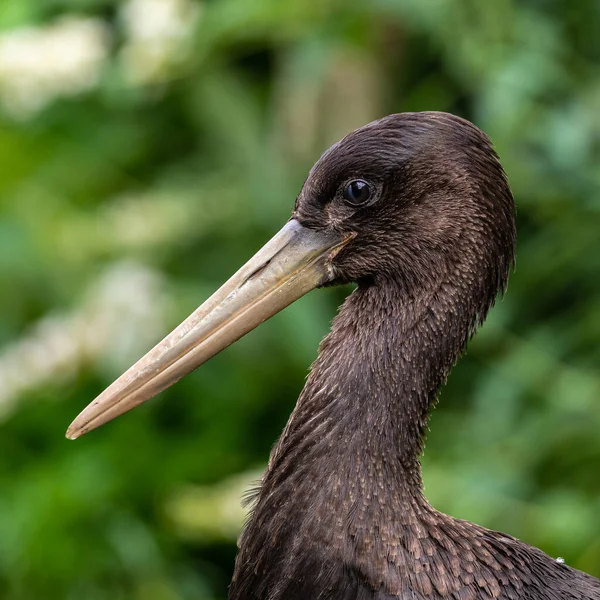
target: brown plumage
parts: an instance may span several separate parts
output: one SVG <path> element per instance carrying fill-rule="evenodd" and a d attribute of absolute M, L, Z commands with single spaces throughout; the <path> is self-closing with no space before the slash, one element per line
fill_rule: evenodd
<path fill-rule="evenodd" d="M 509 536 L 436 512 L 423 495 L 419 457 L 423 447 L 428 416 L 440 388 L 476 327 L 483 322 L 499 291 L 504 290 L 514 257 L 515 232 L 513 199 L 502 168 L 487 136 L 466 120 L 442 113 L 395 114 L 354 131 L 325 153 L 312 169 L 297 200 L 293 217 L 310 229 L 331 229 L 356 236 L 332 260 L 334 283 L 353 281 L 359 285 L 344 303 L 320 349 L 294 411 L 272 454 L 249 520 L 243 532 L 229 600 L 488 600 L 600 600 L 600 581 L 556 561 L 539 550 Z M 358 207 L 349 204 L 343 193 L 354 179 L 366 182 L 372 195 Z"/>

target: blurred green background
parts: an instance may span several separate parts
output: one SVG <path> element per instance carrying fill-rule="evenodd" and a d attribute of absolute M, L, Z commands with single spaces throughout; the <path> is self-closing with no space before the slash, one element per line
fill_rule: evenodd
<path fill-rule="evenodd" d="M 493 137 L 518 203 L 519 252 L 509 290 L 454 372 L 434 414 L 424 464 L 426 494 L 438 509 L 512 534 L 600 577 L 600 6 L 597 0 L 463 0 L 204 0 L 2 0 L 0 8 L 0 593 L 2 600 L 56 599 L 224 600 L 233 565 L 235 542 L 243 517 L 239 496 L 259 474 L 292 408 L 318 344 L 347 289 L 314 291 L 157 399 L 73 444 L 62 437 L 69 422 L 93 397 L 211 293 L 285 222 L 309 167 L 330 144 L 355 127 L 391 112 L 444 109 L 471 119 Z"/>

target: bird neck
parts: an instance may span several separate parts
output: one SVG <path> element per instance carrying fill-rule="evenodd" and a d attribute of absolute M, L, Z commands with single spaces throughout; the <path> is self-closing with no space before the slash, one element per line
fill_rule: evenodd
<path fill-rule="evenodd" d="M 467 286 L 462 291 L 453 283 L 441 283 L 412 296 L 392 281 L 376 285 L 361 285 L 347 298 L 322 345 L 299 401 L 273 453 L 255 500 L 254 509 L 242 535 L 230 597 L 234 600 L 250 598 L 316 598 L 324 590 L 343 586 L 345 567 L 349 565 L 373 587 L 400 590 L 409 577 L 430 532 L 440 526 L 440 517 L 423 496 L 419 456 L 422 450 L 428 415 L 437 392 L 473 328 L 479 313 L 465 314 L 465 307 L 471 306 Z M 302 575 L 307 573 L 321 573 L 313 578 Z M 291 587 L 280 587 L 287 581 Z"/>
<path fill-rule="evenodd" d="M 323 341 L 307 382 L 274 455 L 303 447 L 323 444 L 326 439 L 331 446 L 327 453 L 327 461 L 336 454 L 346 458 L 351 448 L 376 471 L 384 465 L 393 468 L 396 485 L 417 493 L 422 487 L 419 457 L 423 449 L 429 413 L 439 389 L 464 346 L 475 324 L 476 316 L 465 313 L 464 307 L 470 305 L 461 290 L 449 284 L 443 283 L 411 295 L 392 280 L 377 284 L 359 286 L 347 299 L 333 323 L 331 332 Z"/>

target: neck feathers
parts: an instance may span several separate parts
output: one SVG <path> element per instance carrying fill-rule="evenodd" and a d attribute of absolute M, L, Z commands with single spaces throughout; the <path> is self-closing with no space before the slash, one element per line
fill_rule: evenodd
<path fill-rule="evenodd" d="M 371 452 L 401 464 L 411 483 L 420 483 L 419 455 L 422 451 L 429 412 L 436 399 L 438 391 L 487 307 L 470 307 L 463 293 L 449 282 L 442 282 L 417 296 L 407 297 L 401 288 L 390 282 L 358 287 L 345 302 L 334 322 L 330 333 L 324 340 L 296 408 L 272 456 L 271 466 L 290 452 L 302 456 L 311 445 L 321 443 L 328 437 L 344 440 L 340 450 L 342 455 L 353 442 L 365 455 Z"/>
<path fill-rule="evenodd" d="M 407 546 L 438 518 L 423 496 L 419 459 L 429 412 L 441 385 L 477 323 L 478 311 L 465 312 L 468 303 L 463 294 L 449 283 L 441 283 L 419 296 L 408 297 L 396 284 L 360 285 L 345 302 L 322 345 L 300 399 L 273 453 L 250 520 L 240 540 L 240 549 L 232 590 L 252 590 L 252 596 L 234 595 L 230 598 L 280 598 L 276 595 L 263 595 L 276 582 L 298 580 L 299 565 L 310 558 L 315 564 L 303 569 L 322 571 L 325 565 L 361 565 L 363 576 L 377 587 L 384 581 L 389 551 L 406 557 L 413 551 Z M 323 577 L 314 576 L 311 586 L 333 585 L 326 568 Z M 394 571 L 394 577 L 402 577 L 403 569 Z"/>

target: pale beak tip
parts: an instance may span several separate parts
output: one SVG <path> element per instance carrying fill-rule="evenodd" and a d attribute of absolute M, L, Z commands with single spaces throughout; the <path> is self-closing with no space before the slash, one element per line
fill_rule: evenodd
<path fill-rule="evenodd" d="M 81 430 L 80 427 L 76 426 L 74 421 L 69 427 L 66 432 L 65 437 L 70 440 L 75 440 L 85 433 L 85 430 Z"/>

